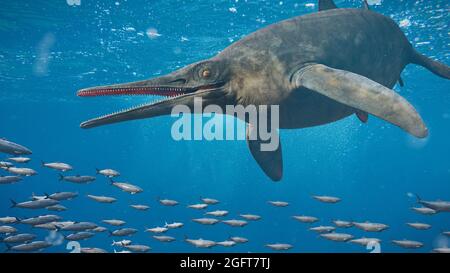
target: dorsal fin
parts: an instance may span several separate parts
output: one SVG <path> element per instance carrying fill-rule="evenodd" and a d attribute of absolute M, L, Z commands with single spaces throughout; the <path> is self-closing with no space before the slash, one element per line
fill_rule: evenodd
<path fill-rule="evenodd" d="M 338 8 L 334 2 L 333 0 L 319 0 L 318 4 L 319 6 L 319 11 L 329 10 L 332 9 L 336 9 Z"/>
<path fill-rule="evenodd" d="M 368 0 L 363 0 L 363 7 L 362 8 L 366 10 L 370 10 L 369 5 L 367 1 Z"/>

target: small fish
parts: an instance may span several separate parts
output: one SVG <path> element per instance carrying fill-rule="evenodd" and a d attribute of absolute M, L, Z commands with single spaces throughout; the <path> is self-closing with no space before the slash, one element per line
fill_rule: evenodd
<path fill-rule="evenodd" d="M 314 223 L 318 221 L 319 221 L 319 219 L 315 217 L 309 216 L 292 216 L 294 219 L 300 222 L 305 223 Z"/>
<path fill-rule="evenodd" d="M 273 250 L 281 251 L 282 250 L 288 250 L 292 248 L 293 246 L 289 244 L 280 243 L 276 243 L 274 244 L 266 244 L 265 246 Z"/>
<path fill-rule="evenodd" d="M 362 237 L 364 238 L 354 239 L 353 239 L 348 242 L 364 246 L 366 246 L 370 244 L 378 244 L 382 241 L 380 239 L 376 238 L 370 238 Z"/>
<path fill-rule="evenodd" d="M 216 245 L 217 244 L 215 241 L 207 240 L 201 239 L 203 238 L 197 239 L 189 239 L 186 237 L 185 236 L 185 241 L 190 244 L 196 247 L 201 248 L 210 248 Z"/>
<path fill-rule="evenodd" d="M 279 207 L 285 207 L 289 205 L 289 203 L 288 202 L 280 201 L 268 201 L 268 203 L 274 206 Z"/>
<path fill-rule="evenodd" d="M 48 247 L 52 246 L 52 244 L 44 241 L 34 241 L 34 242 L 17 245 L 12 247 L 7 245 L 7 251 L 13 250 L 14 251 L 26 251 L 28 252 L 41 250 Z"/>
<path fill-rule="evenodd" d="M 234 236 L 235 237 L 230 237 L 230 241 L 231 240 L 237 243 L 247 243 L 248 241 L 248 239 L 247 238 Z"/>
<path fill-rule="evenodd" d="M 240 218 L 241 217 L 247 220 L 252 221 L 256 221 L 261 219 L 261 216 L 253 214 L 240 214 Z"/>
<path fill-rule="evenodd" d="M 112 232 L 110 232 L 110 236 L 129 236 L 134 234 L 137 233 L 137 230 L 133 228 L 121 228 L 123 229 L 119 229 Z"/>
<path fill-rule="evenodd" d="M 369 232 L 380 232 L 389 228 L 389 226 L 384 224 L 379 223 L 363 222 L 357 223 L 359 222 L 353 222 L 353 224 L 356 228 Z"/>
<path fill-rule="evenodd" d="M 44 168 L 45 167 L 56 170 L 64 172 L 68 171 L 73 170 L 73 167 L 71 165 L 64 163 L 60 162 L 46 163 L 43 161 L 42 160 L 41 164 Z"/>
<path fill-rule="evenodd" d="M 121 226 L 125 224 L 126 224 L 126 222 L 122 220 L 114 219 L 109 219 L 105 220 L 102 220 L 102 222 L 113 226 Z"/>
<path fill-rule="evenodd" d="M 152 249 L 148 246 L 142 245 L 127 245 L 123 246 L 123 247 L 131 251 L 135 252 L 139 252 L 144 253 L 142 252 L 147 252 Z"/>
<path fill-rule="evenodd" d="M 343 233 L 325 233 L 319 235 L 324 238 L 332 241 L 341 242 L 346 242 L 354 238 L 352 235 Z"/>
<path fill-rule="evenodd" d="M 0 217 L 0 224 L 12 224 L 20 221 L 17 217 L 7 216 L 5 217 Z"/>
<path fill-rule="evenodd" d="M 85 248 L 80 248 L 80 253 L 108 253 L 106 250 L 99 248 L 95 248 L 83 247 Z"/>
<path fill-rule="evenodd" d="M 335 230 L 335 227 L 331 226 L 316 226 L 318 227 L 313 227 L 309 229 L 309 230 L 319 233 L 329 233 Z"/>
<path fill-rule="evenodd" d="M 86 184 L 95 181 L 96 178 L 92 176 L 83 176 L 79 175 L 73 176 L 64 176 L 60 174 L 59 175 L 59 180 L 62 181 L 66 181 L 79 184 Z"/>
<path fill-rule="evenodd" d="M 0 233 L 8 234 L 12 233 L 16 233 L 17 231 L 17 229 L 13 227 L 5 225 L 1 226 L 0 227 Z"/>
<path fill-rule="evenodd" d="M 53 223 L 57 228 L 62 229 L 64 227 L 75 224 L 75 222 L 73 221 L 60 221 L 58 222 L 53 222 Z"/>
<path fill-rule="evenodd" d="M 61 212 L 61 211 L 65 211 L 68 209 L 64 206 L 59 204 L 51 206 L 50 206 L 45 209 L 52 211 L 56 211 Z"/>
<path fill-rule="evenodd" d="M 168 199 L 159 199 L 160 204 L 161 204 L 165 206 L 175 206 L 179 204 L 180 203 L 174 200 Z"/>
<path fill-rule="evenodd" d="M 212 218 L 198 218 L 196 219 L 192 219 L 192 221 L 200 224 L 207 225 L 213 225 L 219 222 L 219 220 Z"/>
<path fill-rule="evenodd" d="M 105 169 L 99 170 L 101 169 L 96 169 L 96 173 L 99 174 L 103 175 L 109 178 L 117 177 L 121 175 L 120 174 L 118 171 L 111 169 Z"/>
<path fill-rule="evenodd" d="M 107 228 L 99 226 L 91 230 L 94 232 L 98 233 L 107 231 Z"/>
<path fill-rule="evenodd" d="M 437 212 L 450 212 L 450 202 L 446 201 L 439 200 L 435 201 L 426 201 L 422 200 L 419 196 L 416 195 L 418 203 L 426 207 L 434 210 Z"/>
<path fill-rule="evenodd" d="M 227 241 L 218 242 L 215 244 L 220 245 L 226 247 L 232 247 L 236 245 L 237 243 L 235 241 L 229 240 L 225 240 Z"/>
<path fill-rule="evenodd" d="M 23 146 L 13 142 L 7 140 L 3 138 L 0 138 L 0 152 L 9 154 L 14 155 L 27 155 L 32 154 L 32 151 L 29 149 Z"/>
<path fill-rule="evenodd" d="M 135 208 L 133 209 L 144 211 L 149 209 L 150 207 L 146 205 L 140 205 L 136 204 L 134 205 L 130 205 L 130 207 Z"/>
<path fill-rule="evenodd" d="M 12 204 L 11 208 L 17 208 L 36 209 L 40 209 L 55 205 L 59 203 L 57 200 L 49 199 L 43 199 L 41 200 L 27 201 L 19 203 L 18 203 L 13 200 L 11 200 Z"/>
<path fill-rule="evenodd" d="M 32 176 L 37 175 L 37 172 L 34 170 L 30 168 L 26 168 L 10 167 L 6 167 L 5 169 L 9 172 L 16 175 L 25 176 Z"/>
<path fill-rule="evenodd" d="M 445 231 L 441 233 L 444 235 L 450 237 L 450 231 Z"/>
<path fill-rule="evenodd" d="M 154 228 L 148 228 L 145 230 L 146 232 L 159 233 L 163 233 L 167 231 L 169 229 L 166 227 L 156 227 Z"/>
<path fill-rule="evenodd" d="M 165 223 L 165 227 L 170 228 L 168 229 L 173 229 L 180 228 L 184 226 L 184 224 L 180 222 L 176 222 L 172 223 L 169 223 L 171 224 Z"/>
<path fill-rule="evenodd" d="M 186 206 L 189 208 L 196 209 L 200 210 L 203 209 L 204 209 L 208 207 L 208 204 L 201 203 L 199 204 L 195 204 Z"/>
<path fill-rule="evenodd" d="M 131 194 L 135 194 L 143 192 L 143 191 L 144 190 L 139 187 L 131 184 L 127 182 L 116 182 L 111 179 L 111 181 L 110 179 L 111 185 L 115 186 L 123 191 Z"/>
<path fill-rule="evenodd" d="M 415 207 L 411 208 L 411 209 L 418 213 L 425 215 L 433 215 L 437 213 L 437 211 L 433 209 L 425 207 Z"/>
<path fill-rule="evenodd" d="M 31 241 L 34 240 L 37 236 L 34 234 L 22 233 L 24 234 L 19 234 L 10 236 L 3 239 L 2 242 L 5 243 L 13 244 L 18 243 L 26 243 Z"/>
<path fill-rule="evenodd" d="M 217 217 L 222 217 L 227 216 L 229 212 L 225 210 L 218 210 L 214 211 L 206 212 L 205 215 L 209 215 Z"/>
<path fill-rule="evenodd" d="M 418 230 L 427 230 L 431 228 L 431 225 L 423 223 L 419 223 L 417 222 L 415 223 L 407 223 L 407 225 Z"/>
<path fill-rule="evenodd" d="M 9 167 L 13 167 L 14 166 L 11 162 L 1 161 L 0 162 L 0 168 L 1 168 L 5 169 Z"/>
<path fill-rule="evenodd" d="M 336 203 L 341 201 L 341 199 L 337 197 L 329 196 L 311 196 L 315 199 L 321 202 L 326 203 Z"/>
<path fill-rule="evenodd" d="M 353 226 L 353 223 L 348 221 L 338 220 L 334 220 L 333 222 L 337 227 L 342 228 L 349 228 Z"/>
<path fill-rule="evenodd" d="M 50 195 L 46 194 L 46 197 L 55 200 L 60 201 L 67 200 L 71 200 L 77 197 L 78 196 L 78 192 L 57 192 Z"/>
<path fill-rule="evenodd" d="M 36 225 L 44 224 L 46 223 L 53 222 L 57 221 L 61 219 L 61 217 L 56 215 L 41 215 L 43 216 L 34 217 L 21 220 L 20 221 L 21 224 Z"/>
<path fill-rule="evenodd" d="M 86 232 L 82 231 L 84 232 L 79 232 L 75 233 L 65 236 L 65 239 L 69 241 L 76 241 L 85 240 L 94 236 L 95 234 L 91 232 Z"/>
<path fill-rule="evenodd" d="M 201 198 L 202 202 L 206 204 L 211 205 L 217 204 L 220 202 L 216 199 L 208 198 Z"/>
<path fill-rule="evenodd" d="M 48 230 L 52 230 L 56 231 L 58 228 L 58 226 L 54 223 L 56 222 L 50 222 L 48 223 L 41 224 L 35 225 L 33 225 L 33 228 L 39 228 Z"/>
<path fill-rule="evenodd" d="M 170 236 L 160 235 L 153 235 L 155 236 L 151 236 L 155 239 L 161 242 L 170 242 L 175 241 L 175 238 Z"/>
<path fill-rule="evenodd" d="M 243 227 L 248 224 L 248 222 L 243 220 L 237 220 L 234 219 L 230 220 L 224 220 L 222 221 L 223 223 L 233 227 Z"/>
<path fill-rule="evenodd" d="M 130 240 L 128 240 L 114 241 L 114 239 L 111 245 L 112 246 L 119 246 L 123 247 L 124 246 L 129 245 L 133 242 Z"/>
<path fill-rule="evenodd" d="M 31 159 L 27 157 L 13 157 L 9 158 L 6 160 L 11 161 L 17 163 L 29 163 L 27 162 L 31 161 Z"/>
<path fill-rule="evenodd" d="M 442 247 L 440 248 L 436 248 L 431 251 L 434 253 L 450 253 L 450 248 L 446 247 Z"/>
<path fill-rule="evenodd" d="M 421 248 L 423 245 L 423 243 L 417 241 L 407 240 L 392 240 L 392 243 L 398 246 L 405 248 Z"/>
<path fill-rule="evenodd" d="M 85 231 L 94 229 L 98 227 L 98 225 L 94 223 L 90 222 L 74 222 L 76 223 L 66 225 L 62 227 L 58 227 L 60 230 L 65 231 L 75 231 L 73 232 Z"/>
<path fill-rule="evenodd" d="M 117 199 L 112 197 L 104 196 L 91 195 L 87 195 L 87 197 L 95 201 L 102 203 L 113 203 L 117 201 Z"/>

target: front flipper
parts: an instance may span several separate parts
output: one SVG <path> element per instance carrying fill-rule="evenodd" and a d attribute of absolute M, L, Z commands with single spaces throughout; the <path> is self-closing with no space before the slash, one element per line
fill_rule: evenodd
<path fill-rule="evenodd" d="M 250 124 L 248 124 L 246 133 L 247 143 L 250 151 L 253 157 L 257 162 L 266 175 L 270 177 L 274 181 L 280 181 L 282 177 L 283 169 L 282 155 L 281 144 L 279 141 L 279 134 L 275 134 L 278 139 L 278 147 L 273 151 L 264 151 L 261 148 L 261 144 L 269 142 L 269 141 L 262 141 L 258 135 L 257 128 Z"/>
<path fill-rule="evenodd" d="M 368 113 L 378 117 L 400 127 L 416 137 L 423 138 L 428 135 L 428 131 L 423 121 L 413 106 L 402 97 L 392 90 L 378 83 L 363 76 L 347 71 L 335 69 L 319 64 L 313 64 L 305 67 L 296 72 L 293 77 L 294 83 L 296 88 L 303 87 L 317 92 L 338 102 Z"/>

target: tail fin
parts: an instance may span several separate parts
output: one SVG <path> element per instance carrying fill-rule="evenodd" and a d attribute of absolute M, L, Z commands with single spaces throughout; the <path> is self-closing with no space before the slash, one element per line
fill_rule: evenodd
<path fill-rule="evenodd" d="M 113 232 L 109 230 L 108 229 L 109 236 L 108 234 L 109 237 L 113 236 Z"/>
<path fill-rule="evenodd" d="M 426 68 L 435 74 L 443 78 L 450 79 L 450 67 L 447 65 L 437 61 L 431 59 L 421 54 L 416 51 L 414 51 L 411 62 L 418 65 L 422 66 Z"/>
<path fill-rule="evenodd" d="M 96 168 L 95 167 L 96 171 L 96 174 L 99 174 L 100 173 L 100 169 Z"/>
<path fill-rule="evenodd" d="M 419 203 L 422 201 L 422 200 L 419 195 L 415 194 L 414 195 L 416 196 L 418 204 Z"/>
<path fill-rule="evenodd" d="M 12 247 L 10 247 L 12 246 L 7 243 L 5 243 L 7 249 L 4 251 L 6 252 L 10 251 Z"/>
<path fill-rule="evenodd" d="M 115 181 L 114 182 L 112 178 L 109 178 L 110 182 L 110 185 L 114 185 L 112 184 L 116 182 Z"/>
<path fill-rule="evenodd" d="M 10 208 L 13 208 L 17 206 L 17 202 L 11 199 L 10 200 L 12 204 Z"/>
<path fill-rule="evenodd" d="M 64 180 L 64 176 L 62 174 L 58 174 L 59 176 L 59 181 L 60 181 Z"/>
<path fill-rule="evenodd" d="M 42 160 L 41 161 L 41 165 L 44 166 L 45 166 L 46 163 Z"/>

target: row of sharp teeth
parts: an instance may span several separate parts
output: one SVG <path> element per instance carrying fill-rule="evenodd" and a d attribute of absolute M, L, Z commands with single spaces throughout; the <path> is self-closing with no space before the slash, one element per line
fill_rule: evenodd
<path fill-rule="evenodd" d="M 133 88 L 126 88 L 110 89 L 90 90 L 82 91 L 81 94 L 84 95 L 96 94 L 98 96 L 107 95 L 111 93 L 132 92 L 145 92 L 152 91 L 159 92 L 157 91 L 170 92 L 183 92 L 183 88 L 171 87 L 150 87 L 140 88 L 137 87 Z M 140 93 L 130 93 L 126 95 L 134 95 L 134 94 L 138 95 Z"/>
<path fill-rule="evenodd" d="M 153 102 L 149 102 L 143 103 L 139 105 L 130 107 L 131 108 L 126 108 L 112 113 L 103 115 L 103 116 L 87 121 L 88 122 L 90 122 L 107 118 L 123 113 L 135 110 L 142 107 L 154 105 L 158 103 L 174 99 L 181 96 L 187 94 L 185 93 L 180 93 L 178 94 L 174 94 L 168 95 L 169 99 L 164 98 L 152 101 Z"/>

